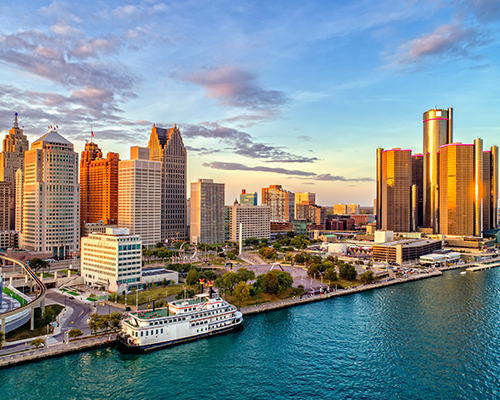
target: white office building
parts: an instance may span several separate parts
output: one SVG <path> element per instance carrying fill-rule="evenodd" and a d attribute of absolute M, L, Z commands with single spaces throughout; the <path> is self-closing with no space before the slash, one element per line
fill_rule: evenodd
<path fill-rule="evenodd" d="M 107 228 L 105 233 L 92 233 L 87 237 L 81 239 L 82 250 L 81 251 L 81 273 L 84 279 L 85 284 L 113 292 L 121 293 L 133 287 L 139 287 L 141 284 L 142 266 L 141 268 L 142 254 L 142 245 L 140 236 L 131 234 L 128 229 L 118 228 Z"/>
<path fill-rule="evenodd" d="M 239 242 L 240 230 L 240 222 L 242 225 L 242 239 L 243 241 L 249 238 L 255 238 L 260 239 L 265 238 L 270 239 L 270 217 L 271 211 L 270 207 L 266 205 L 256 206 L 248 204 L 236 204 L 232 206 L 227 206 L 229 213 L 229 241 L 235 242 Z"/>
<path fill-rule="evenodd" d="M 162 166 L 161 162 L 138 159 L 119 161 L 119 171 L 118 218 L 118 226 L 121 228 L 128 228 L 133 235 L 140 235 L 143 245 L 149 247 L 154 246 L 161 241 L 161 182 Z"/>

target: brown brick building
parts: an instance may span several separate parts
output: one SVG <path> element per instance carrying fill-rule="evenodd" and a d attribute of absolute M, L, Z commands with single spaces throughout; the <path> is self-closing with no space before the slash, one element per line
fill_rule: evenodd
<path fill-rule="evenodd" d="M 105 225 L 118 223 L 118 170 L 119 154 L 110 152 L 103 159 L 101 150 L 95 143 L 91 142 L 85 145 L 85 149 L 82 153 L 80 170 L 81 210 L 81 224 L 88 223 L 96 223 L 99 221 L 103 221 Z"/>

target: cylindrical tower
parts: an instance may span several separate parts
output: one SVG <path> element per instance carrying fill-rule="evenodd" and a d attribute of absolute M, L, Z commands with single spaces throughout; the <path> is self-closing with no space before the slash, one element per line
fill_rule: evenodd
<path fill-rule="evenodd" d="M 474 233 L 476 237 L 482 237 L 483 227 L 483 143 L 482 139 L 478 138 L 474 141 L 474 182 L 475 190 L 474 213 L 474 218 L 475 222 Z"/>
<path fill-rule="evenodd" d="M 439 109 L 433 109 L 429 110 L 423 114 L 423 143 L 424 165 L 424 180 L 423 184 L 424 188 L 423 199 L 424 206 L 423 221 L 425 227 L 431 227 L 437 234 L 439 225 L 438 220 L 439 201 L 438 192 L 438 154 L 440 146 L 452 143 L 453 139 L 453 135 L 452 128 L 453 124 L 452 119 L 452 107 L 447 110 Z"/>
<path fill-rule="evenodd" d="M 382 148 L 377 148 L 376 165 L 377 165 L 376 188 L 376 211 L 375 209 L 376 217 L 376 225 L 377 229 L 381 229 L 382 225 L 382 166 L 382 152 L 385 150 Z"/>
<path fill-rule="evenodd" d="M 492 146 L 490 150 L 491 150 L 491 174 L 490 178 L 491 192 L 491 227 L 495 230 L 498 226 L 498 198 L 499 192 L 498 187 L 499 183 L 498 178 L 499 163 L 498 152 L 498 146 Z"/>

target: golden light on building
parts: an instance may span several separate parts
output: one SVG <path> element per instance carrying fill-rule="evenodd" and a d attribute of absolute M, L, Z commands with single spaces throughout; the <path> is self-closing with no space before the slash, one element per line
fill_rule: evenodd
<path fill-rule="evenodd" d="M 452 143 L 453 139 L 453 111 L 451 107 L 447 110 L 439 109 L 433 109 L 429 110 L 423 114 L 423 153 L 424 157 L 423 176 L 423 203 L 424 207 L 423 214 L 423 225 L 427 227 L 432 227 L 437 234 L 438 224 L 439 207 L 438 192 L 438 153 L 441 146 Z"/>
<path fill-rule="evenodd" d="M 390 230 L 400 232 L 411 232 L 412 210 L 411 202 L 412 182 L 412 167 L 411 150 L 404 150 L 397 148 L 383 151 L 380 147 L 377 151 L 377 228 L 384 230 Z"/>

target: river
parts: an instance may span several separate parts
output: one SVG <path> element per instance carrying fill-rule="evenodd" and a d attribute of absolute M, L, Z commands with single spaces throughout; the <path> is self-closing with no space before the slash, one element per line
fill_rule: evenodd
<path fill-rule="evenodd" d="M 498 344 L 500 332 L 500 268 L 461 275 L 456 270 L 445 272 L 443 276 L 323 301 L 283 310 L 247 317 L 240 331 L 145 354 L 129 354 L 115 347 L 52 359 L 0 371 L 0 399 L 216 399 L 397 399 L 496 399 L 500 397 L 500 353 Z"/>

